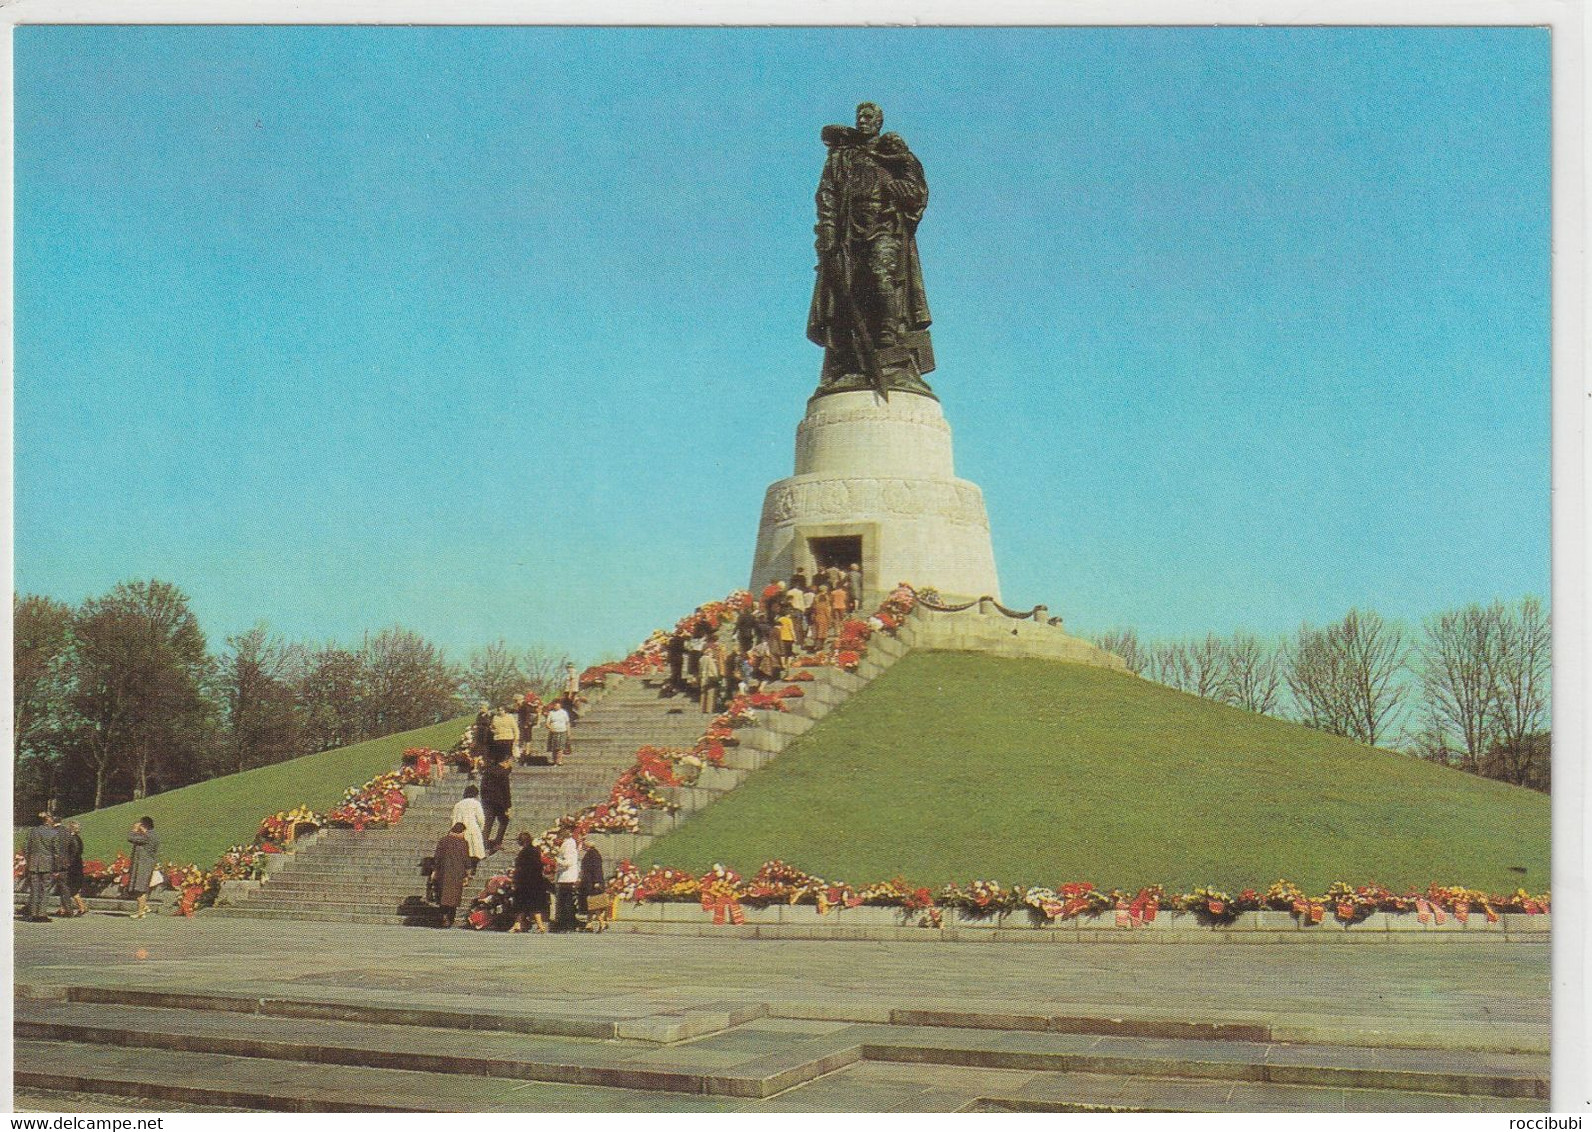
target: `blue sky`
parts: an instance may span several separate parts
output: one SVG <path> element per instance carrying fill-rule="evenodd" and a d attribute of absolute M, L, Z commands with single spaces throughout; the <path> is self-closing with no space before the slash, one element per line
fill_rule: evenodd
<path fill-rule="evenodd" d="M 76 602 L 131 577 L 160 577 L 185 588 L 214 644 L 261 619 L 290 639 L 343 639 L 398 622 L 463 653 L 497 636 L 596 657 L 747 581 L 763 490 L 791 470 L 793 435 L 821 358 L 803 334 L 812 274 L 812 196 L 823 157 L 817 131 L 872 98 L 924 162 L 932 197 L 919 237 L 939 368 L 931 377 L 955 432 L 958 473 L 984 488 L 1007 603 L 1046 602 L 1078 632 L 1132 624 L 1150 638 L 1247 629 L 1271 635 L 1367 606 L 1406 623 L 1462 602 L 1549 592 L 1549 36 L 1539 29 L 428 29 L 19 27 L 16 32 L 15 587 Z"/>

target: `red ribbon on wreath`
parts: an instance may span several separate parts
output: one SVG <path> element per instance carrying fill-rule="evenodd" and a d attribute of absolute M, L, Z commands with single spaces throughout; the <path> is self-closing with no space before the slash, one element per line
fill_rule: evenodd
<path fill-rule="evenodd" d="M 701 898 L 701 906 L 704 911 L 712 913 L 712 923 L 717 926 L 721 926 L 728 922 L 733 925 L 741 925 L 745 923 L 745 916 L 740 902 L 733 893 L 711 892 L 705 891 Z"/>
<path fill-rule="evenodd" d="M 1134 926 L 1150 923 L 1155 920 L 1159 902 L 1158 896 L 1146 887 L 1140 891 L 1129 906 L 1129 916 Z"/>

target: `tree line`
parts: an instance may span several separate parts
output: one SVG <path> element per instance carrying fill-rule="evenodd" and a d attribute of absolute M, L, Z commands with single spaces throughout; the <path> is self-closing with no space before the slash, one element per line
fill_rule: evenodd
<path fill-rule="evenodd" d="M 1551 632 L 1548 615 L 1539 598 L 1528 596 L 1511 603 L 1472 604 L 1431 616 L 1413 633 L 1371 611 L 1351 610 L 1339 621 L 1321 628 L 1304 625 L 1286 639 L 1266 640 L 1247 632 L 1146 644 L 1133 629 L 1118 629 L 1092 637 L 1094 644 L 1121 657 L 1131 671 L 1171 687 L 1259 713 L 1273 715 L 1374 746 L 1385 746 L 1476 774 L 1545 791 L 1550 787 Z"/>
<path fill-rule="evenodd" d="M 460 715 L 482 700 L 497 706 L 531 688 L 545 694 L 557 686 L 566 657 L 539 648 L 511 649 L 502 639 L 474 650 L 462 665 L 419 634 L 397 626 L 365 634 L 357 645 L 293 643 L 273 634 L 263 624 L 227 638 L 219 655 L 213 654 L 184 592 L 167 582 L 127 581 L 75 608 L 46 596 L 14 594 L 14 817 L 23 821 L 47 805 L 61 813 L 83 812 L 215 777 L 435 723 Z"/>

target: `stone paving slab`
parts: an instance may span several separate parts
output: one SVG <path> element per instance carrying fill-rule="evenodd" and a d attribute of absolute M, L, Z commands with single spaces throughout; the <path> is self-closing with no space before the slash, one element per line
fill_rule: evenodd
<path fill-rule="evenodd" d="M 489 991 L 592 997 L 593 992 L 619 997 L 672 985 L 685 994 L 764 1001 L 838 1003 L 906 1009 L 922 1005 L 1030 1012 L 1162 1016 L 1211 1021 L 1262 1017 L 1392 1019 L 1464 1028 L 1478 1018 L 1546 1027 L 1549 1015 L 1548 950 L 1485 942 L 1458 949 L 1307 949 L 1268 947 L 1202 949 L 1197 953 L 1104 944 L 1054 951 L 1043 965 L 1003 947 L 927 947 L 880 941 L 752 941 L 729 938 L 679 939 L 616 935 L 533 936 L 383 927 L 363 928 L 355 951 L 338 925 L 302 923 L 264 930 L 238 921 L 165 917 L 136 921 L 94 915 L 51 925 L 15 925 L 16 981 L 148 985 L 160 971 L 216 993 L 317 985 L 380 996 L 383 988 L 401 985 L 405 999 Z"/>

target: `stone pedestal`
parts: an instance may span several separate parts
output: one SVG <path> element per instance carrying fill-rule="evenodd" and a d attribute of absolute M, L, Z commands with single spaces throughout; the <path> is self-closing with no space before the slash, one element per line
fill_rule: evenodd
<path fill-rule="evenodd" d="M 950 429 L 937 399 L 894 391 L 887 402 L 872 392 L 855 391 L 814 396 L 796 433 L 795 475 L 771 484 L 765 496 L 751 580 L 754 593 L 774 578 L 789 579 L 796 567 L 803 567 L 810 578 L 825 554 L 857 550 L 865 581 L 865 601 L 872 602 L 901 581 L 936 589 L 947 599 L 960 600 L 1000 594 L 981 489 L 954 475 Z"/>

